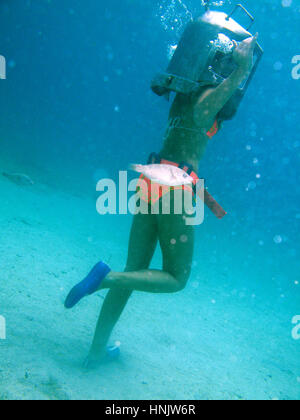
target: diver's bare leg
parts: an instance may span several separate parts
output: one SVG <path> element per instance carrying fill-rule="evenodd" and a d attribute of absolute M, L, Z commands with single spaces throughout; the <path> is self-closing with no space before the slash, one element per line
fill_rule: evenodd
<path fill-rule="evenodd" d="M 155 215 L 140 215 L 134 217 L 129 244 L 128 257 L 126 271 L 144 270 L 148 268 L 152 259 L 157 244 L 158 238 L 157 221 Z M 120 317 L 132 293 L 132 289 L 119 287 L 113 288 L 108 292 L 102 307 L 89 357 L 90 360 L 97 360 L 103 356 L 109 339 L 113 329 Z"/>
<path fill-rule="evenodd" d="M 90 355 L 90 359 L 96 359 L 104 354 L 106 345 L 112 330 L 119 318 L 133 290 L 157 293 L 175 292 L 184 288 L 190 275 L 192 263 L 194 246 L 194 231 L 191 225 L 187 227 L 183 215 L 172 215 L 146 216 L 136 216 L 134 222 L 131 235 L 127 269 L 125 273 L 114 273 L 107 279 L 110 289 L 102 309 Z M 156 247 L 157 237 L 158 235 L 163 255 L 163 271 L 147 270 Z"/>
<path fill-rule="evenodd" d="M 182 287 L 181 283 L 172 275 L 169 272 L 160 270 L 139 270 L 141 271 L 127 272 L 122 273 L 120 272 L 111 272 L 103 282 L 101 288 L 102 289 L 110 288 L 110 290 L 121 288 L 125 290 L 132 290 L 151 293 L 174 293 L 180 291 Z"/>
<path fill-rule="evenodd" d="M 163 270 L 142 270 L 131 272 L 119 273 L 113 272 L 108 275 L 101 285 L 102 289 L 108 288 L 112 289 L 119 288 L 144 292 L 155 293 L 174 293 L 183 289 L 190 275 L 194 248 L 194 230 L 192 226 L 186 225 L 185 217 L 182 215 L 170 214 L 172 215 L 158 215 L 157 218 L 159 239 L 163 255 Z"/>

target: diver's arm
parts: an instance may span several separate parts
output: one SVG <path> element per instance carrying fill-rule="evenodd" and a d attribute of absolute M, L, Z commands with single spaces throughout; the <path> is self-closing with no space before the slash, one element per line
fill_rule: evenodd
<path fill-rule="evenodd" d="M 238 66 L 236 70 L 225 80 L 218 87 L 207 89 L 199 99 L 195 109 L 195 119 L 198 126 L 202 128 L 207 128 L 212 124 L 213 120 L 220 111 L 226 104 L 238 88 L 248 75 L 251 69 L 253 61 L 253 54 L 258 36 L 258 33 L 255 37 L 246 39 L 238 47 L 237 44 L 234 53 L 234 57 L 235 61 Z"/>

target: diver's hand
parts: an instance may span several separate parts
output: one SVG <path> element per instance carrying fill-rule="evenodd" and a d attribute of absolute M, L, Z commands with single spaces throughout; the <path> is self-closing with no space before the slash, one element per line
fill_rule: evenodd
<path fill-rule="evenodd" d="M 236 63 L 242 71 L 248 72 L 251 70 L 253 63 L 253 55 L 255 47 L 258 37 L 258 33 L 253 37 L 251 37 L 246 39 L 238 45 L 236 41 L 233 41 L 236 47 L 233 53 L 233 57 Z"/>

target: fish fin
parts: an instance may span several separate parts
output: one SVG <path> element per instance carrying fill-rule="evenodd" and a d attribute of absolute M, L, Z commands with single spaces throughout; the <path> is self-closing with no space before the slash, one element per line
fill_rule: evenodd
<path fill-rule="evenodd" d="M 176 179 L 176 177 L 173 169 L 171 169 L 171 171 L 172 179 Z"/>

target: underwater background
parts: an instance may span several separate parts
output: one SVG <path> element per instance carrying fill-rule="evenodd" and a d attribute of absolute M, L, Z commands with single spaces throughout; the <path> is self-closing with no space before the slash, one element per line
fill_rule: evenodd
<path fill-rule="evenodd" d="M 197 241 L 192 275 L 186 289 L 176 296 L 134 293 L 111 339 L 122 342 L 122 356 L 117 363 L 103 366 L 100 371 L 86 372 L 81 367 L 89 348 L 105 291 L 84 301 L 72 311 L 66 313 L 63 304 L 67 291 L 100 259 L 104 259 L 116 270 L 124 270 L 132 216 L 101 216 L 96 213 L 96 182 L 104 176 L 118 180 L 118 172 L 134 162 L 145 163 L 150 152 L 160 151 L 170 105 L 150 91 L 150 81 L 157 72 L 165 69 L 168 61 L 168 48 L 176 43 L 190 17 L 203 9 L 200 0 L 111 0 L 107 2 L 90 0 L 0 0 L 0 52 L 7 60 L 7 80 L 0 80 L 0 173 L 24 173 L 34 181 L 34 186 L 18 185 L 0 175 L 0 315 L 6 319 L 7 340 L 0 340 L 0 399 L 250 399 L 287 400 L 300 398 L 300 341 L 292 334 L 294 317 L 300 314 L 300 251 L 299 238 L 300 216 L 300 151 L 299 114 L 300 80 L 292 77 L 292 58 L 300 54 L 300 0 L 243 0 L 243 4 L 257 17 L 253 30 L 258 31 L 265 55 L 235 119 L 225 123 L 222 132 L 210 143 L 198 174 L 205 179 L 210 191 L 229 213 L 221 222 L 207 211 L 204 224 L 197 228 Z M 236 2 L 219 0 L 211 9 L 231 11 Z M 160 268 L 161 258 L 157 251 L 152 267 Z"/>

